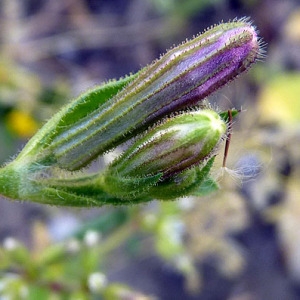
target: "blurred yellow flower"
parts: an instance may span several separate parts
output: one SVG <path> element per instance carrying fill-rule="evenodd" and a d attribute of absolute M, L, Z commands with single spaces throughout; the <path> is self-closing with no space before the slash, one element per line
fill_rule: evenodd
<path fill-rule="evenodd" d="M 259 96 L 259 100 L 258 107 L 260 111 L 261 117 L 262 122 L 274 122 L 283 126 L 295 125 L 300 123 L 300 72 L 294 72 L 292 73 L 284 73 L 274 76 L 263 88 Z"/>
<path fill-rule="evenodd" d="M 34 119 L 29 113 L 19 110 L 12 110 L 11 112 L 7 114 L 6 119 L 6 123 L 9 129 L 15 134 L 22 138 L 26 138 L 30 137 L 36 132 L 38 128 L 38 124 L 37 123 Z"/>

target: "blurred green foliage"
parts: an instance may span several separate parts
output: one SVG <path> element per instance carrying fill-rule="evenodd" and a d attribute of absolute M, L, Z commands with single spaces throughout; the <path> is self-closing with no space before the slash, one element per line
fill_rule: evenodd
<path fill-rule="evenodd" d="M 187 286 L 194 291 L 199 289 L 199 279 L 194 280 L 200 276 L 196 268 L 195 264 L 201 255 L 206 255 L 206 251 L 201 251 L 202 247 L 195 251 L 193 244 L 198 238 L 203 246 L 214 241 L 222 247 L 217 252 L 221 260 L 226 259 L 223 254 L 227 246 L 221 246 L 223 242 L 223 235 L 227 231 L 220 231 L 217 236 L 209 235 L 201 237 L 195 230 L 188 227 L 206 223 L 205 219 L 216 213 L 219 208 L 215 201 L 212 207 L 206 202 L 204 212 L 194 225 L 190 221 L 195 211 L 196 199 L 185 198 L 177 202 L 164 202 L 146 206 L 135 207 L 124 209 L 112 209 L 98 219 L 86 224 L 74 234 L 62 242 L 58 243 L 51 243 L 48 237 L 47 229 L 41 222 L 35 225 L 33 249 L 29 249 L 13 238 L 7 238 L 0 249 L 0 295 L 12 297 L 9 299 L 100 299 L 127 299 L 124 295 L 130 295 L 132 299 L 152 299 L 150 295 L 142 297 L 140 293 L 121 283 L 112 281 L 105 275 L 113 260 L 115 252 L 121 249 L 126 257 L 135 259 L 142 256 L 149 255 L 153 251 L 164 261 L 172 264 L 186 279 Z M 235 270 L 239 272 L 240 267 L 231 264 L 230 274 Z M 228 222 L 224 229 L 234 228 Z M 136 245 L 136 236 L 140 237 Z"/>

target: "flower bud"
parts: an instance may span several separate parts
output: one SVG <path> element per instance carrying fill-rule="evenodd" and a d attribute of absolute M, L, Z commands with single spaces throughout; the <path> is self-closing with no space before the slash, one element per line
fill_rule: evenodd
<path fill-rule="evenodd" d="M 169 177 L 202 162 L 213 154 L 216 146 L 226 131 L 226 125 L 216 112 L 209 110 L 201 110 L 199 111 L 188 112 L 166 120 L 165 122 L 151 129 L 140 139 L 139 139 L 115 162 L 111 166 L 117 173 L 127 177 L 142 177 L 156 174 L 162 172 L 164 178 Z"/>
<path fill-rule="evenodd" d="M 197 178 L 197 172 L 185 173 L 193 166 L 199 164 L 204 164 L 207 159 L 212 156 L 217 145 L 226 132 L 226 123 L 221 119 L 217 113 L 211 110 L 202 110 L 193 112 L 187 112 L 181 115 L 168 119 L 163 123 L 149 130 L 144 136 L 140 138 L 117 159 L 111 164 L 103 175 L 101 184 L 108 193 L 126 200 L 150 196 L 150 200 L 153 195 L 160 197 L 160 193 L 155 192 L 156 184 L 160 181 L 164 181 L 169 178 L 175 178 L 180 173 L 184 174 L 178 183 L 171 181 L 167 183 L 167 187 L 170 185 L 177 185 L 175 195 L 172 194 L 173 198 L 178 194 L 189 190 Z M 128 191 L 134 191 L 129 194 Z"/>
<path fill-rule="evenodd" d="M 49 147 L 48 160 L 62 168 L 70 170 L 75 170 L 87 165 L 91 161 L 99 155 L 111 149 L 141 132 L 172 113 L 192 106 L 199 105 L 204 98 L 234 78 L 243 71 L 247 70 L 260 54 L 260 47 L 255 29 L 246 20 L 241 20 L 218 25 L 208 30 L 204 33 L 170 50 L 158 60 L 146 67 L 127 85 L 114 96 L 83 118 L 74 122 L 71 126 L 67 126 L 54 138 Z M 96 93 L 93 97 L 86 96 L 86 107 L 90 97 L 94 102 L 97 97 Z"/>

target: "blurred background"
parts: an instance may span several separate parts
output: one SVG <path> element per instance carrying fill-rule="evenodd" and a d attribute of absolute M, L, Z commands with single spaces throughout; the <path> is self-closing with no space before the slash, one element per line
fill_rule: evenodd
<path fill-rule="evenodd" d="M 210 97 L 210 102 L 219 109 L 242 108 L 242 112 L 235 121 L 227 166 L 231 171 L 221 175 L 222 148 L 213 173 L 220 185 L 220 191 L 203 198 L 186 198 L 166 203 L 154 201 L 146 205 L 127 207 L 107 207 L 92 209 L 70 209 L 10 201 L 0 197 L 0 299 L 227 299 L 231 300 L 300 299 L 300 41 L 300 5 L 298 0 L 185 0 L 0 0 L 0 164 L 11 160 L 43 123 L 64 104 L 81 92 L 105 81 L 135 72 L 158 57 L 169 48 L 219 22 L 247 16 L 253 21 L 265 43 L 266 57 L 263 62 L 258 62 L 249 72 Z M 106 158 L 101 158 L 100 163 L 105 163 Z"/>

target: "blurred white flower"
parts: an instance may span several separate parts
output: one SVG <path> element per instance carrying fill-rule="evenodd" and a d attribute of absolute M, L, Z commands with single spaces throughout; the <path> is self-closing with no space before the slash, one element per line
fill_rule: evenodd
<path fill-rule="evenodd" d="M 103 273 L 99 272 L 97 272 L 90 274 L 90 276 L 88 278 L 88 286 L 91 292 L 98 293 L 96 292 L 101 292 L 103 288 L 107 285 L 107 279 L 105 275 Z"/>
<path fill-rule="evenodd" d="M 19 241 L 12 237 L 8 237 L 4 239 L 3 244 L 4 249 L 9 250 L 7 251 L 12 251 L 19 247 L 20 245 Z"/>
<path fill-rule="evenodd" d="M 90 231 L 87 231 L 84 237 L 84 242 L 88 247 L 92 247 L 97 245 L 101 239 L 101 237 L 100 233 L 92 230 L 88 230 Z"/>

